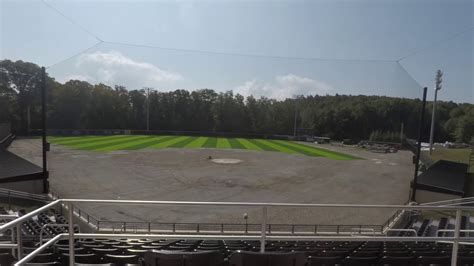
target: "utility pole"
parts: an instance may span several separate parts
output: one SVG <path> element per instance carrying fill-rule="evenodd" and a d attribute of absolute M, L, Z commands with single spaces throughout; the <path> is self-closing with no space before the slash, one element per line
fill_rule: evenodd
<path fill-rule="evenodd" d="M 404 123 L 401 123 L 400 139 L 400 144 L 403 145 L 404 133 Z"/>
<path fill-rule="evenodd" d="M 298 104 L 298 96 L 296 96 L 295 101 L 295 105 L 294 120 L 294 137 L 296 137 L 297 133 L 297 120 Z"/>
<path fill-rule="evenodd" d="M 434 138 L 434 134 L 435 116 L 436 110 L 437 94 L 440 89 L 441 91 L 442 85 L 442 80 L 443 72 L 440 70 L 438 70 L 436 74 L 435 83 L 436 81 L 435 87 L 435 91 L 433 104 L 432 113 L 431 125 L 430 134 L 430 139 L 429 150 L 430 156 L 432 153 Z"/>
<path fill-rule="evenodd" d="M 146 107 L 147 107 L 146 114 L 146 130 L 149 131 L 149 111 L 150 103 L 149 98 L 150 92 L 150 88 L 147 88 L 147 92 Z"/>

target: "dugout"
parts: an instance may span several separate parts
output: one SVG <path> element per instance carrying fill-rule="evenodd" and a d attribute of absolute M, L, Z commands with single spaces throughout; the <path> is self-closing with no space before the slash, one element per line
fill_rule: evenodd
<path fill-rule="evenodd" d="M 467 164 L 443 160 L 439 160 L 424 172 L 418 176 L 416 186 L 416 196 L 415 201 L 419 203 L 423 203 L 462 198 L 465 192 L 465 184 L 468 166 Z"/>

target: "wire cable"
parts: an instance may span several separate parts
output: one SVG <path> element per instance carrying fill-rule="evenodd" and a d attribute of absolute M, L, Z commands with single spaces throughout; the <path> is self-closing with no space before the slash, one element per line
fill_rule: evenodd
<path fill-rule="evenodd" d="M 396 62 L 398 65 L 407 76 L 421 88 L 424 87 L 407 71 L 406 68 L 398 61 Z"/>
<path fill-rule="evenodd" d="M 443 39 L 438 40 L 431 43 L 424 47 L 413 50 L 412 52 L 405 55 L 396 60 L 398 62 L 403 60 L 409 57 L 411 57 L 426 50 L 430 49 L 443 43 L 446 42 L 453 40 L 466 33 L 474 30 L 474 26 L 472 26 L 462 31 L 458 32 Z"/>
<path fill-rule="evenodd" d="M 353 62 L 399 62 L 409 57 L 411 57 L 417 54 L 440 44 L 456 38 L 470 31 L 474 30 L 474 25 L 462 31 L 440 40 L 435 41 L 424 47 L 415 50 L 397 59 L 365 59 L 331 58 L 301 57 L 256 54 L 237 53 L 218 51 L 191 49 L 165 47 L 154 45 L 149 45 L 126 42 L 106 41 L 90 31 L 82 25 L 78 23 L 45 0 L 41 0 L 45 5 L 82 30 L 93 37 L 100 42 L 125 46 L 160 49 L 163 50 L 185 52 L 193 53 L 210 54 L 234 56 L 246 57 L 279 59 L 294 60 L 317 61 L 330 61 Z"/>
<path fill-rule="evenodd" d="M 101 42 L 103 42 L 103 40 L 95 34 L 90 31 L 83 26 L 78 23 L 66 15 L 58 9 L 52 5 L 46 2 L 46 0 L 42 0 L 42 3 L 58 14 L 70 22 L 74 25 L 82 30 L 93 37 L 97 40 Z"/>
<path fill-rule="evenodd" d="M 45 68 L 48 69 L 62 63 L 80 55 L 90 50 L 91 50 L 105 42 L 101 41 L 99 41 L 93 45 L 78 52 L 68 57 L 50 65 Z"/>
<path fill-rule="evenodd" d="M 146 48 L 165 50 L 171 51 L 186 52 L 190 53 L 211 54 L 217 55 L 236 56 L 243 57 L 262 58 L 277 59 L 294 60 L 317 61 L 334 61 L 357 62 L 396 62 L 396 60 L 384 59 L 355 59 L 333 58 L 327 58 L 305 57 L 298 57 L 286 56 L 270 55 L 256 54 L 236 53 L 216 51 L 203 50 L 191 49 L 175 48 L 158 46 L 152 45 L 139 44 L 126 42 L 122 42 L 110 41 L 105 40 L 104 43 L 126 46 Z"/>

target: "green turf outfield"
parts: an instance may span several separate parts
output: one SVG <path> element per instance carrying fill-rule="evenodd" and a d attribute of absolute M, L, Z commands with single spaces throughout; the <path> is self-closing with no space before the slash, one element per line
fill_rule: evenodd
<path fill-rule="evenodd" d="M 300 154 L 310 156 L 320 156 L 338 160 L 350 160 L 359 158 L 353 156 L 307 145 L 291 141 L 258 139 L 230 138 L 178 136 L 168 136 L 116 135 L 114 136 L 91 136 L 69 137 L 49 137 L 49 141 L 54 144 L 63 145 L 77 149 L 105 152 L 120 150 L 135 150 L 145 148 L 154 148 L 158 149 L 169 148 L 209 148 L 232 149 L 244 149 L 262 151 L 268 151 L 281 152 L 291 154 Z"/>

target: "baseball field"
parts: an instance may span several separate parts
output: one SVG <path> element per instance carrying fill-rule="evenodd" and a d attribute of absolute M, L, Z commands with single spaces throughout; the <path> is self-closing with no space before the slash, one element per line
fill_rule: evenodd
<path fill-rule="evenodd" d="M 349 160 L 358 159 L 357 157 L 317 147 L 306 145 L 298 142 L 282 140 L 255 139 L 241 138 L 228 138 L 204 137 L 182 136 L 157 136 L 135 135 L 116 135 L 112 136 L 87 136 L 65 137 L 49 137 L 49 141 L 54 144 L 63 145 L 76 149 L 88 150 L 100 152 L 110 152 L 120 150 L 137 150 L 147 148 L 161 149 L 168 148 L 207 148 L 230 149 L 245 149 L 250 150 L 279 152 L 291 154 L 299 154 L 308 156 L 325 157 L 336 160 Z"/>

